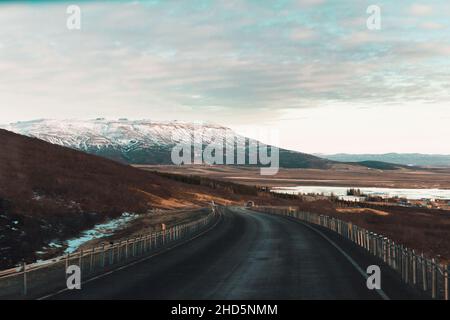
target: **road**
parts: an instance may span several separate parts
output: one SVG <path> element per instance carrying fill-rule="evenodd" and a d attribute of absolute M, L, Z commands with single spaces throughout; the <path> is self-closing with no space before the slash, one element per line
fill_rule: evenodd
<path fill-rule="evenodd" d="M 283 217 L 254 212 L 239 208 L 233 208 L 231 212 L 226 213 L 216 227 L 201 237 L 147 260 L 99 279 L 83 284 L 81 290 L 66 291 L 51 297 L 53 299 L 257 299 L 380 299 L 384 298 L 405 299 L 415 298 L 414 294 L 402 285 L 398 279 L 385 268 L 382 268 L 382 293 L 367 288 L 365 276 L 360 272 L 375 262 L 367 254 L 346 240 L 338 237 L 325 230 L 321 231 L 299 222 Z"/>

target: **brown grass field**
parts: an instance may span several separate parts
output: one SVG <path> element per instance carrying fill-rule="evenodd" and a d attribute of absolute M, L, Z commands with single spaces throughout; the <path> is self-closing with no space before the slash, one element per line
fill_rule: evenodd
<path fill-rule="evenodd" d="M 383 170 L 347 165 L 336 165 L 330 169 L 288 169 L 280 168 L 278 174 L 271 176 L 261 176 L 258 168 L 250 167 L 224 166 L 158 166 L 140 165 L 136 167 L 146 170 L 168 172 L 189 175 L 207 176 L 211 178 L 226 180 L 249 185 L 276 186 L 296 186 L 300 185 L 329 186 L 379 187 L 402 188 L 433 188 L 450 189 L 450 168 L 440 169 L 413 169 Z"/>

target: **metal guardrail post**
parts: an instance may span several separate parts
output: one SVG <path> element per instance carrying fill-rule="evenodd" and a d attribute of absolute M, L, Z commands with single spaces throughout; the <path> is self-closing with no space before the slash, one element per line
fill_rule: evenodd
<path fill-rule="evenodd" d="M 120 239 L 117 245 L 117 262 L 120 262 L 122 259 L 122 251 L 123 241 L 121 240 Z"/>
<path fill-rule="evenodd" d="M 142 243 L 142 239 L 141 235 L 138 235 L 136 245 L 136 256 L 139 256 L 141 253 L 142 245 L 141 247 Z"/>
<path fill-rule="evenodd" d="M 365 231 L 365 249 L 370 252 L 370 244 L 369 233 L 366 229 Z"/>
<path fill-rule="evenodd" d="M 384 262 L 388 264 L 389 266 L 388 253 L 388 246 L 389 244 L 386 237 L 382 237 L 383 254 L 383 258 Z"/>
<path fill-rule="evenodd" d="M 69 265 L 70 253 L 68 253 L 66 254 L 65 263 L 65 268 L 64 273 L 67 280 L 67 272 L 66 272 L 68 268 Z"/>
<path fill-rule="evenodd" d="M 78 264 L 81 271 L 82 269 L 82 263 L 83 251 L 82 249 L 79 253 L 79 260 Z"/>
<path fill-rule="evenodd" d="M 375 233 L 371 232 L 370 233 L 370 239 L 371 241 L 369 243 L 370 249 L 370 253 L 371 251 L 372 255 L 377 256 L 377 245 L 378 247 L 377 235 Z"/>
<path fill-rule="evenodd" d="M 397 246 L 393 240 L 392 242 L 392 256 L 393 268 L 398 271 L 398 263 L 397 250 Z"/>
<path fill-rule="evenodd" d="M 95 250 L 95 248 L 94 246 L 91 250 L 90 255 L 90 265 L 89 269 L 91 273 L 93 269 L 93 262 Z"/>
<path fill-rule="evenodd" d="M 103 242 L 102 247 L 102 268 L 106 267 L 105 266 L 105 245 Z"/>
<path fill-rule="evenodd" d="M 432 283 L 431 282 L 432 290 L 432 298 L 435 299 L 436 299 L 437 295 L 437 273 L 436 262 L 434 258 L 431 261 Z"/>
<path fill-rule="evenodd" d="M 423 291 L 427 291 L 428 290 L 427 277 L 427 262 L 424 257 L 424 256 L 423 252 L 421 255 L 421 259 L 422 275 L 422 287 Z"/>
<path fill-rule="evenodd" d="M 360 245 L 363 249 L 364 247 L 364 231 L 362 228 L 360 231 Z"/>
<path fill-rule="evenodd" d="M 27 265 L 25 261 L 23 264 L 23 295 L 26 296 L 28 292 L 27 279 Z"/>
<path fill-rule="evenodd" d="M 448 265 L 444 265 L 444 300 L 449 300 L 449 267 Z"/>
<path fill-rule="evenodd" d="M 403 277 L 403 281 L 405 281 L 405 262 L 406 258 L 405 255 L 405 249 L 403 245 L 401 245 L 400 247 L 399 245 L 400 255 L 399 253 L 400 259 L 400 269 L 402 272 Z"/>
<path fill-rule="evenodd" d="M 406 248 L 405 251 L 405 282 L 408 283 L 409 283 L 409 276 L 410 258 L 410 253 L 408 248 Z"/>

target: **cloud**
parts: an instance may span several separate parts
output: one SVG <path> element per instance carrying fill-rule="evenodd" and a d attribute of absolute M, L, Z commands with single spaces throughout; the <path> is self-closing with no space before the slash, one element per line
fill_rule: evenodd
<path fill-rule="evenodd" d="M 290 38 L 295 41 L 311 40 L 312 39 L 316 37 L 316 33 L 312 30 L 311 29 L 303 28 L 297 27 L 299 28 L 295 28 L 290 34 Z"/>
<path fill-rule="evenodd" d="M 325 0 L 297 0 L 297 4 L 303 7 L 315 6 L 324 4 L 327 1 Z"/>
<path fill-rule="evenodd" d="M 439 30 L 444 29 L 447 27 L 443 24 L 434 22 L 429 21 L 431 22 L 425 22 L 420 25 L 423 29 L 428 30 Z"/>
<path fill-rule="evenodd" d="M 410 7 L 409 11 L 412 15 L 417 16 L 427 16 L 432 14 L 433 12 L 433 7 L 428 5 L 420 4 L 414 4 Z"/>
<path fill-rule="evenodd" d="M 326 105 L 344 106 L 357 104 L 376 108 L 380 105 L 405 105 L 426 101 L 441 105 L 450 104 L 448 85 L 450 77 L 450 42 L 445 34 L 446 20 L 440 16 L 445 12 L 445 2 L 430 9 L 414 6 L 408 8 L 415 17 L 405 16 L 404 3 L 381 1 L 383 31 L 375 32 L 366 29 L 366 6 L 350 1 L 279 1 L 270 5 L 257 1 L 186 1 L 181 3 L 164 1 L 116 2 L 82 2 L 82 29 L 77 33 L 66 30 L 64 5 L 52 2 L 33 6 L 10 4 L 0 9 L 0 19 L 5 22 L 0 30 L 0 84 L 3 105 L 9 106 L 0 110 L 0 118 L 4 121 L 41 117 L 83 118 L 100 116 L 161 119 L 210 120 L 217 122 L 232 123 L 254 119 L 262 122 L 285 118 L 285 110 L 311 110 Z"/>

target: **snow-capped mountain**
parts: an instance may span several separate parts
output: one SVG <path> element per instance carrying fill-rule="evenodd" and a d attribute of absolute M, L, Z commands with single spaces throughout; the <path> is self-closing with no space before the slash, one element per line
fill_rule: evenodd
<path fill-rule="evenodd" d="M 133 121 L 125 119 L 109 120 L 100 118 L 93 120 L 55 120 L 44 119 L 13 123 L 1 127 L 7 130 L 20 134 L 40 139 L 52 143 L 76 149 L 129 163 L 170 164 L 170 150 L 176 143 L 189 143 L 194 133 L 201 135 L 204 143 L 211 143 L 211 137 L 223 138 L 231 130 L 219 125 L 190 123 L 174 121 L 168 122 L 160 122 L 148 120 L 141 120 Z"/>
<path fill-rule="evenodd" d="M 113 120 L 107 120 L 103 118 L 92 120 L 50 120 L 46 119 L 18 122 L 1 126 L 1 128 L 20 134 L 40 139 L 55 144 L 80 150 L 126 163 L 135 164 L 172 164 L 171 151 L 174 145 L 181 143 L 191 143 L 194 134 L 202 139 L 203 144 L 208 144 L 217 139 L 230 142 L 225 138 L 231 136 L 245 138 L 223 126 L 206 123 L 193 123 L 173 121 L 129 120 L 125 119 Z M 331 161 L 298 152 L 280 149 L 280 165 L 286 167 L 309 168 L 324 168 L 329 166 Z"/>
<path fill-rule="evenodd" d="M 169 122 L 157 122 L 149 120 L 143 120 L 131 121 L 126 119 L 112 120 L 107 120 L 103 118 L 99 118 L 94 120 L 51 120 L 45 119 L 13 123 L 2 127 L 7 130 L 20 134 L 38 138 L 51 143 L 83 150 L 89 150 L 93 148 L 107 148 L 107 147 L 131 149 L 159 146 L 173 145 L 177 143 L 190 141 L 193 131 L 203 135 L 205 142 L 209 142 L 208 137 L 212 136 L 217 137 L 223 137 L 226 130 L 231 131 L 228 128 L 210 124 L 202 124 L 173 121 Z"/>

